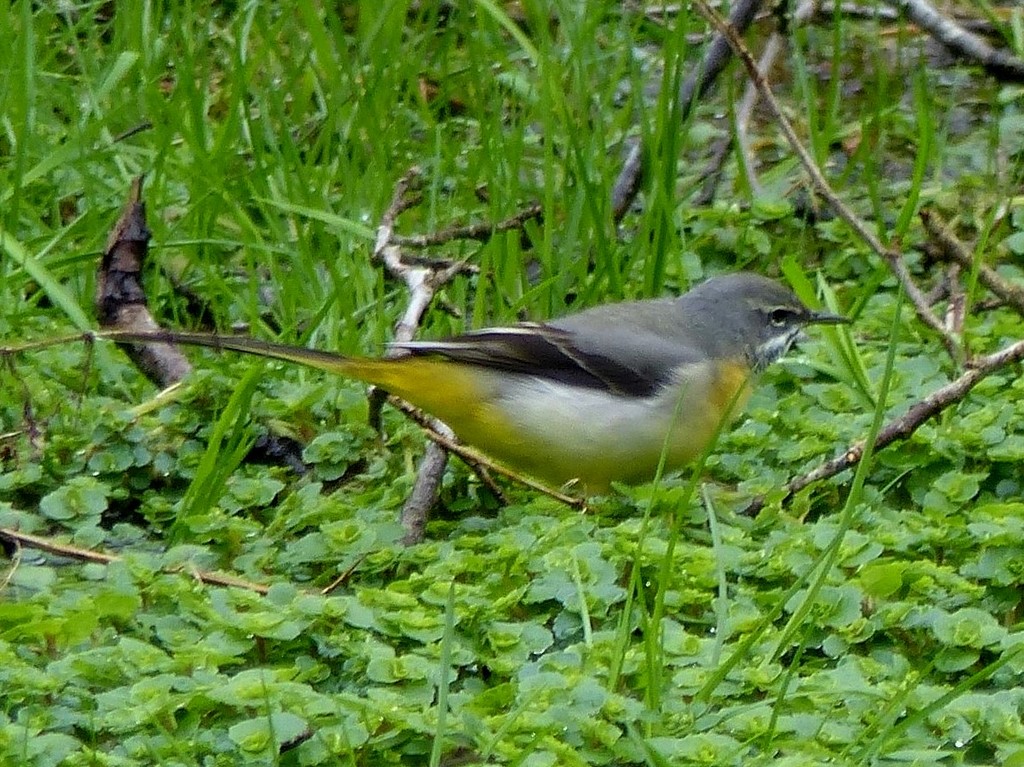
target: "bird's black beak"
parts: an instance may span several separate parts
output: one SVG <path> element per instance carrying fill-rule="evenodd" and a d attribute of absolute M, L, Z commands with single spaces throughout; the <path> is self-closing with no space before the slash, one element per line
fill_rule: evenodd
<path fill-rule="evenodd" d="M 811 311 L 806 320 L 806 324 L 827 324 L 831 325 L 844 324 L 848 324 L 853 321 L 849 318 L 841 315 L 824 312 L 817 312 Z"/>

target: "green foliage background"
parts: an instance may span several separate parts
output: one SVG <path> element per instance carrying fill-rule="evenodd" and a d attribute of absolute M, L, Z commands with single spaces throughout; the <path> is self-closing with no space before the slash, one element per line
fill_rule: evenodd
<path fill-rule="evenodd" d="M 837 220 L 793 215 L 803 177 L 776 127 L 761 115 L 751 128 L 760 187 L 753 190 L 733 157 L 714 205 L 693 207 L 713 140 L 725 135 L 746 80 L 734 69 L 681 128 L 670 95 L 700 55 L 707 28 L 698 18 L 611 2 L 435 3 L 18 3 L 0 7 L 0 334 L 7 346 L 90 328 L 96 263 L 134 175 L 145 173 L 154 262 L 146 276 L 153 313 L 170 328 L 197 322 L 182 286 L 207 303 L 215 325 L 348 352 L 379 353 L 406 299 L 369 259 L 376 225 L 397 179 L 414 163 L 424 169 L 423 203 L 399 219 L 405 234 L 507 216 L 534 199 L 544 204 L 543 222 L 484 243 L 452 243 L 430 255 L 469 259 L 481 274 L 452 281 L 431 313 L 423 334 L 546 316 L 608 300 L 681 291 L 706 275 L 743 267 L 786 277 L 856 317 L 854 366 L 829 330 L 769 374 L 747 412 L 695 479 L 685 475 L 597 501 L 585 516 L 514 487 L 504 508 L 460 465 L 452 466 L 426 543 L 403 548 L 397 514 L 410 489 L 423 438 L 397 415 L 386 411 L 383 438 L 368 427 L 361 387 L 282 365 L 196 354 L 198 370 L 180 390 L 159 396 L 112 345 L 71 343 L 6 357 L 0 376 L 0 525 L 119 555 L 112 564 L 83 564 L 29 549 L 8 549 L 0 593 L 0 763 L 16 765 L 451 764 L 1024 764 L 1021 671 L 1023 384 L 1017 369 L 989 377 L 965 402 L 874 459 L 853 496 L 848 473 L 779 504 L 781 484 L 868 434 L 890 351 L 889 418 L 956 374 L 940 345 L 900 306 L 886 268 Z M 942 211 L 1007 278 L 1021 280 L 1021 91 L 945 61 L 905 25 L 835 18 L 796 30 L 774 83 L 810 149 L 847 202 L 902 248 L 925 285 L 937 281 L 915 214 L 922 203 Z M 643 202 L 617 227 L 608 200 L 629 136 L 649 144 Z M 307 475 L 239 460 L 266 426 L 304 441 Z M 1001 308 L 968 314 L 964 338 L 975 352 L 1022 337 L 1020 316 Z M 201 584 L 195 570 L 218 570 L 270 586 L 267 594 Z M 1002 44 L 1020 51 L 1020 13 L 1001 26 Z M 755 493 L 769 496 L 755 520 L 736 514 Z M 317 591 L 345 572 L 344 584 L 326 596 Z M 986 297 L 967 277 L 972 305 Z"/>

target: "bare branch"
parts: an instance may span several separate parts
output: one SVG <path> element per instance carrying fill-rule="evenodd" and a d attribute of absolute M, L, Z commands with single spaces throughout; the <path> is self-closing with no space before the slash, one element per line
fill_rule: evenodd
<path fill-rule="evenodd" d="M 60 543 L 44 537 L 30 534 L 7 528 L 0 528 L 0 538 L 22 547 L 34 549 L 80 561 L 102 564 L 109 564 L 123 559 L 116 555 L 85 549 L 68 544 Z M 200 570 L 190 570 L 191 574 L 198 580 L 206 584 L 211 585 L 243 588 L 261 594 L 268 594 L 269 586 L 252 582 L 232 575 Z"/>
<path fill-rule="evenodd" d="M 965 398 L 976 385 L 986 377 L 1007 366 L 1024 361 L 1024 340 L 1020 340 L 997 352 L 972 360 L 969 369 L 955 380 L 941 387 L 917 402 L 902 416 L 886 424 L 879 432 L 874 448 L 876 452 L 897 441 L 907 439 L 924 423 Z M 843 454 L 820 465 L 815 469 L 790 481 L 785 488 L 787 498 L 814 483 L 833 476 L 856 465 L 864 455 L 864 442 L 857 442 L 849 447 Z M 764 506 L 764 499 L 758 496 L 741 512 L 748 515 L 756 514 Z"/>
<path fill-rule="evenodd" d="M 404 312 L 396 327 L 395 338 L 399 342 L 412 340 L 437 290 L 467 268 L 463 262 L 431 262 L 404 258 L 402 247 L 426 248 L 459 239 L 471 239 L 485 241 L 497 233 L 522 228 L 527 221 L 535 219 L 543 213 L 540 204 L 535 204 L 496 224 L 487 222 L 445 229 L 435 233 L 410 237 L 398 235 L 394 232 L 397 219 L 402 212 L 419 203 L 420 198 L 412 193 L 412 188 L 422 172 L 414 166 L 396 183 L 391 202 L 382 216 L 375 241 L 373 259 L 383 264 L 391 276 L 404 282 L 409 294 L 409 299 Z M 485 471 L 491 464 L 460 445 L 449 427 L 439 420 L 426 417 L 413 407 L 403 409 L 423 426 L 432 442 L 428 445 L 417 471 L 416 482 L 402 509 L 401 522 L 406 532 L 405 541 L 408 545 L 422 540 L 428 512 L 436 501 L 447 460 L 448 451 L 456 453 L 501 497 L 501 493 Z M 522 477 L 511 474 L 516 479 L 524 481 Z"/>
<path fill-rule="evenodd" d="M 749 76 L 756 86 L 790 145 L 800 160 L 818 193 L 827 201 L 830 206 L 874 252 L 883 258 L 902 285 L 908 297 L 914 305 L 920 319 L 937 333 L 954 362 L 959 366 L 963 363 L 964 354 L 960 344 L 931 310 L 923 293 L 913 280 L 899 252 L 884 245 L 867 224 L 848 207 L 831 187 L 806 148 L 802 144 L 767 82 L 760 74 L 755 61 L 736 30 L 715 10 L 704 0 L 694 0 L 695 5 L 729 43 L 746 68 Z"/>
<path fill-rule="evenodd" d="M 1013 82 L 1024 82 L 1024 61 L 1010 53 L 993 48 L 984 40 L 938 12 L 927 0 L 884 0 L 887 4 L 904 12 L 912 22 L 929 33 L 939 42 L 955 54 L 967 59 L 978 62 L 989 74 L 999 80 Z"/>
<path fill-rule="evenodd" d="M 676 96 L 677 110 L 682 120 L 686 119 L 697 102 L 709 89 L 730 60 L 730 43 L 719 32 L 708 46 L 702 59 L 683 82 Z M 638 140 L 630 150 L 613 188 L 612 201 L 614 221 L 620 221 L 629 209 L 639 192 L 643 176 L 643 160 L 645 148 Z M 762 0 L 735 0 L 731 5 L 730 23 L 741 32 L 751 24 L 762 4 Z"/>
<path fill-rule="evenodd" d="M 458 240 L 473 240 L 486 242 L 497 234 L 512 230 L 521 231 L 527 221 L 542 218 L 543 206 L 536 201 L 504 220 L 494 223 L 483 221 L 463 226 L 453 227 L 425 234 L 404 236 L 394 234 L 390 239 L 391 244 L 411 248 L 426 248 Z"/>
<path fill-rule="evenodd" d="M 926 232 L 939 247 L 937 255 L 958 265 L 969 272 L 977 268 L 978 278 L 985 286 L 1006 303 L 1012 306 L 1019 313 L 1024 314 L 1024 286 L 1015 284 L 1003 278 L 990 266 L 976 261 L 970 249 L 958 239 L 945 221 L 935 211 L 924 209 L 918 212 Z"/>

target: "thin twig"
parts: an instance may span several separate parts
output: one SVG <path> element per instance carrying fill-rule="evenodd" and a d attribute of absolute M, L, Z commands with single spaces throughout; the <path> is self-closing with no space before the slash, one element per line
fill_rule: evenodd
<path fill-rule="evenodd" d="M 831 207 L 875 253 L 884 259 L 905 290 L 921 320 L 938 334 L 951 358 L 958 366 L 963 363 L 964 353 L 958 340 L 948 332 L 942 322 L 931 310 L 924 295 L 912 278 L 900 253 L 884 245 L 867 224 L 846 205 L 832 188 L 799 138 L 769 86 L 758 70 L 756 62 L 744 44 L 738 32 L 715 10 L 704 0 L 694 0 L 695 6 L 725 38 L 743 63 L 790 145 L 802 163 L 815 188 Z"/>
<path fill-rule="evenodd" d="M 330 595 L 337 588 L 347 582 L 358 567 L 365 559 L 368 554 L 363 554 L 358 557 L 354 563 L 336 578 L 327 586 L 321 589 L 319 593 L 324 596 Z"/>
<path fill-rule="evenodd" d="M 402 247 L 422 249 L 461 239 L 486 241 L 497 233 L 523 228 L 526 222 L 537 218 L 543 213 L 541 204 L 530 205 L 509 218 L 496 223 L 486 222 L 454 227 L 423 235 L 403 236 L 395 233 L 396 220 L 402 212 L 419 203 L 421 199 L 411 191 L 421 172 L 418 167 L 413 167 L 396 183 L 391 202 L 382 216 L 375 240 L 373 259 L 384 265 L 391 276 L 402 281 L 408 290 L 409 298 L 405 311 L 396 326 L 395 339 L 399 343 L 412 340 L 438 288 L 472 267 L 461 261 L 434 262 L 404 257 Z M 485 470 L 491 464 L 477 457 L 459 444 L 450 428 L 438 419 L 428 418 L 414 408 L 402 407 L 403 411 L 412 415 L 423 426 L 431 440 L 419 465 L 415 484 L 403 507 L 400 520 L 406 532 L 405 541 L 408 545 L 422 540 L 428 512 L 436 501 L 449 451 L 460 455 L 500 499 L 504 497 Z"/>
<path fill-rule="evenodd" d="M 955 234 L 946 222 L 934 210 L 922 209 L 919 214 L 926 232 L 938 247 L 937 255 L 953 262 L 968 271 L 977 270 L 978 279 L 990 290 L 1019 313 L 1024 314 L 1024 286 L 1015 284 L 1003 278 L 990 266 L 976 261 L 970 249 Z"/>
<path fill-rule="evenodd" d="M 8 528 L 0 528 L 0 538 L 23 547 L 42 551 L 80 561 L 102 564 L 108 564 L 122 560 L 121 556 L 81 548 L 68 544 L 60 543 L 44 537 L 22 532 Z M 268 593 L 269 586 L 252 582 L 235 576 L 202 570 L 191 570 L 190 573 L 198 580 L 206 584 L 242 588 L 262 594 Z M 179 572 L 185 568 L 176 568 Z"/>
<path fill-rule="evenodd" d="M 708 46 L 701 60 L 682 83 L 676 97 L 677 113 L 684 122 L 699 99 L 706 93 L 730 60 L 730 45 L 719 33 Z M 621 221 L 639 192 L 643 176 L 643 159 L 647 149 L 638 140 L 631 148 L 613 187 L 611 203 L 615 222 Z M 763 0 L 735 0 L 731 5 L 730 22 L 736 30 L 745 30 L 755 18 Z"/>
<path fill-rule="evenodd" d="M 117 134 L 111 138 L 111 144 L 122 142 L 140 133 L 144 132 L 153 128 L 153 123 L 147 120 L 133 126 L 122 132 Z"/>
<path fill-rule="evenodd" d="M 738 149 L 747 159 L 744 166 L 748 175 L 748 184 L 756 193 L 759 183 L 753 171 L 753 154 L 748 147 L 747 130 L 759 97 L 757 87 L 752 81 L 747 84 L 743 96 L 734 111 L 733 129 L 719 141 L 712 151 L 712 158 L 702 176 L 706 180 L 703 187 L 693 203 L 697 207 L 707 206 L 714 199 L 722 174 L 722 169 L 729 155 L 734 139 Z M 772 32 L 762 51 L 757 64 L 758 70 L 765 79 L 774 66 L 779 55 L 785 48 L 785 37 L 777 30 Z M 790 24 L 795 26 L 807 23 L 817 12 L 821 0 L 804 0 L 794 12 Z"/>
<path fill-rule="evenodd" d="M 410 238 L 396 235 L 394 229 L 398 215 L 416 201 L 409 193 L 421 171 L 414 166 L 396 184 L 391 203 L 382 216 L 375 243 L 373 258 L 384 265 L 392 276 L 403 281 L 410 293 L 406 309 L 396 327 L 395 340 L 399 342 L 412 340 L 437 289 L 466 268 L 462 262 L 452 262 L 441 268 L 432 268 L 411 262 L 403 258 L 402 245 L 420 248 L 434 246 L 457 239 L 487 239 L 497 232 L 518 228 L 541 213 L 540 205 L 530 206 L 514 216 L 496 224 L 478 224 L 462 227 L 454 227 L 432 234 Z M 410 544 L 423 540 L 427 515 L 437 499 L 449 451 L 463 456 L 485 483 L 497 490 L 484 468 L 485 462 L 464 457 L 469 453 L 464 448 L 454 449 L 458 444 L 452 430 L 438 419 L 428 418 L 422 425 L 431 439 L 418 468 L 416 482 L 401 511 L 401 523 L 406 531 L 404 542 Z"/>
<path fill-rule="evenodd" d="M 983 379 L 1002 368 L 1024 361 L 1024 339 L 1014 343 L 997 352 L 971 360 L 969 369 L 953 381 L 941 387 L 917 402 L 903 415 L 888 423 L 880 430 L 874 448 L 875 452 L 899 440 L 905 440 L 927 421 L 963 399 Z M 860 461 L 864 452 L 864 442 L 856 442 L 839 456 L 823 463 L 813 470 L 790 481 L 785 487 L 787 498 L 814 483 L 833 476 L 852 467 Z M 764 498 L 758 496 L 743 510 L 743 514 L 754 515 L 764 506 Z"/>
<path fill-rule="evenodd" d="M 401 248 L 395 241 L 395 225 L 399 215 L 418 201 L 410 193 L 411 187 L 421 174 L 420 168 L 413 166 L 396 183 L 390 204 L 382 215 L 373 250 L 373 259 L 383 264 L 391 275 L 405 283 L 409 296 L 405 311 L 396 326 L 395 339 L 399 342 L 411 340 L 417 329 L 435 291 L 436 279 L 431 269 L 403 262 Z M 406 532 L 404 542 L 411 545 L 422 540 L 429 511 L 436 501 L 447 460 L 447 453 L 434 442 L 428 444 L 420 463 L 413 489 L 403 506 L 401 514 L 401 524 Z M 449 428 L 435 418 L 433 422 L 438 433 Z"/>
<path fill-rule="evenodd" d="M 535 202 L 507 218 L 496 223 L 484 221 L 462 226 L 456 226 L 430 233 L 415 235 L 391 235 L 390 243 L 403 247 L 421 249 L 439 245 L 458 240 L 472 240 L 486 242 L 497 234 L 513 230 L 521 230 L 527 221 L 542 218 L 543 208 L 541 203 Z"/>

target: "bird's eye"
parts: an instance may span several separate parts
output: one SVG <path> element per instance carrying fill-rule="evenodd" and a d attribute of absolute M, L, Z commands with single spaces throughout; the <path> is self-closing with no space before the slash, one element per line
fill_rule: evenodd
<path fill-rule="evenodd" d="M 783 327 L 791 324 L 797 314 L 791 309 L 784 307 L 777 307 L 769 312 L 769 320 L 772 325 L 776 327 Z"/>

